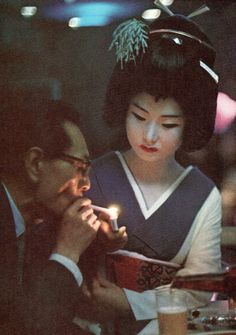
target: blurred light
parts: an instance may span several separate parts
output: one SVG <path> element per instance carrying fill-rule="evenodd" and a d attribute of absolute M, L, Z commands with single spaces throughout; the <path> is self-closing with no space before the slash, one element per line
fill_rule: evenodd
<path fill-rule="evenodd" d="M 76 13 L 76 16 L 82 17 L 83 16 L 117 16 L 125 14 L 128 12 L 129 13 L 130 8 L 134 6 L 129 6 L 131 7 L 127 8 L 126 4 L 107 2 L 99 1 L 101 2 L 92 2 L 94 1 L 84 3 L 81 1 L 80 3 L 76 3 L 71 5 L 64 8 L 63 9 L 65 15 L 68 14 L 72 12 Z M 52 10 L 54 9 L 55 11 L 55 7 L 53 6 Z"/>
<path fill-rule="evenodd" d="M 65 3 L 70 4 L 75 2 L 77 0 L 64 0 Z"/>
<path fill-rule="evenodd" d="M 93 15 L 95 16 L 85 16 L 80 17 L 80 27 L 97 26 L 103 26 L 110 23 L 111 21 L 110 17 L 104 16 L 96 15 L 98 16 Z"/>
<path fill-rule="evenodd" d="M 35 6 L 25 6 L 21 8 L 21 15 L 25 17 L 31 17 L 35 15 L 37 11 L 37 7 Z"/>
<path fill-rule="evenodd" d="M 117 3 L 114 2 L 102 1 L 97 2 L 81 0 L 76 2 L 70 3 L 65 4 L 65 2 L 55 5 L 43 6 L 42 11 L 43 15 L 47 17 L 59 20 L 68 21 L 74 17 L 78 17 L 81 19 L 80 26 L 102 26 L 110 23 L 115 19 L 134 16 L 134 11 L 141 11 L 141 5 L 134 1 L 128 0 Z"/>
<path fill-rule="evenodd" d="M 174 1 L 175 0 L 159 0 L 163 5 L 167 6 L 171 5 Z"/>
<path fill-rule="evenodd" d="M 81 23 L 81 19 L 78 17 L 74 17 L 70 19 L 68 23 L 68 26 L 72 28 L 72 29 L 76 29 L 76 28 L 80 27 Z"/>
<path fill-rule="evenodd" d="M 182 44 L 182 40 L 180 38 L 176 37 L 172 39 L 174 40 L 173 41 L 177 44 L 181 45 Z"/>
<path fill-rule="evenodd" d="M 161 13 L 161 10 L 157 9 L 147 9 L 149 10 L 145 10 L 142 14 L 142 18 L 146 20 L 153 20 L 159 17 Z"/>
<path fill-rule="evenodd" d="M 236 116 L 236 101 L 232 99 L 226 94 L 220 92 L 218 93 L 217 104 L 217 110 L 216 117 L 215 130 L 216 132 L 220 132 L 227 128 L 234 119 Z"/>

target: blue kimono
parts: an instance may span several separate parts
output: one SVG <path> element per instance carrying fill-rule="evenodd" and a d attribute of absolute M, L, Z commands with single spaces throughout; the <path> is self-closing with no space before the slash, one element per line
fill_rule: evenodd
<path fill-rule="evenodd" d="M 90 176 L 91 184 L 91 189 L 87 192 L 86 196 L 91 199 L 94 204 L 104 207 L 108 207 L 112 204 L 116 204 L 121 210 L 118 220 L 119 226 L 126 225 L 129 239 L 126 249 L 130 251 L 135 251 L 148 257 L 162 260 L 169 261 L 173 258 L 180 248 L 190 229 L 195 216 L 205 200 L 214 187 L 214 183 L 196 168 L 192 169 L 177 188 L 159 208 L 147 218 L 145 218 L 124 169 L 116 153 L 113 152 L 99 158 L 93 162 Z M 176 229 L 172 228 L 179 227 Z"/>
<path fill-rule="evenodd" d="M 93 204 L 104 207 L 108 207 L 113 204 L 120 208 L 120 213 L 118 219 L 118 226 L 127 226 L 128 242 L 124 249 L 132 254 L 137 253 L 156 260 L 178 265 L 178 274 L 185 275 L 189 274 L 220 271 L 221 197 L 214 183 L 197 168 L 191 166 L 185 169 L 173 184 L 151 207 L 147 208 L 141 191 L 133 175 L 120 152 L 111 152 L 93 161 L 90 175 L 91 187 L 86 196 L 91 199 Z M 170 282 L 170 278 L 165 282 L 158 281 L 159 270 L 155 267 L 148 271 L 151 278 L 156 277 L 154 284 L 148 285 L 152 281 L 146 280 L 142 290 L 136 291 L 122 285 L 136 320 L 144 320 L 156 318 L 155 299 L 153 288 Z M 198 297 L 194 296 L 193 301 L 194 306 L 205 304 L 211 296 L 201 293 Z M 136 280 L 140 280 L 140 275 Z M 137 328 L 134 333 L 138 333 Z"/>

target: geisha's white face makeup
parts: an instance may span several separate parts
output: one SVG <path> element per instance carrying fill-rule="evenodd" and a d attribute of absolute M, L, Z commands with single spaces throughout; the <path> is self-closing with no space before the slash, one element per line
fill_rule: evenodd
<path fill-rule="evenodd" d="M 126 126 L 127 136 L 133 151 L 135 152 L 137 156 L 144 160 L 149 161 L 165 160 L 174 157 L 177 150 L 180 146 L 182 142 L 183 131 L 185 122 L 184 121 L 183 113 L 178 103 L 173 98 L 160 99 L 156 102 L 153 96 L 144 92 L 137 95 L 131 100 L 127 114 L 126 121 Z"/>

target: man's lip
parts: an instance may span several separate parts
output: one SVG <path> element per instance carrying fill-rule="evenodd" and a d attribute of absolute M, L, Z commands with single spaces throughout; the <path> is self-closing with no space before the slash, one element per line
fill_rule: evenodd
<path fill-rule="evenodd" d="M 140 148 L 145 151 L 147 152 L 151 152 L 149 153 L 153 152 L 157 152 L 159 150 L 155 147 L 148 147 L 144 145 L 140 145 Z"/>

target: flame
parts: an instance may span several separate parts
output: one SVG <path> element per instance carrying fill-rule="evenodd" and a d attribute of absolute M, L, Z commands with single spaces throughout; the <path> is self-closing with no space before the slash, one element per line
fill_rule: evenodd
<path fill-rule="evenodd" d="M 112 206 L 108 208 L 110 213 L 110 219 L 113 220 L 118 218 L 119 214 L 119 210 L 116 206 Z"/>

